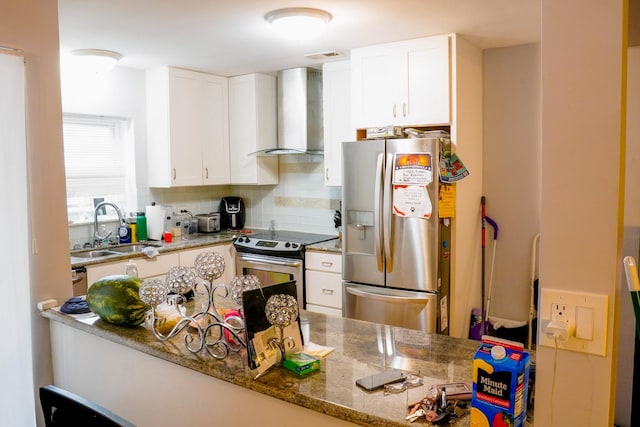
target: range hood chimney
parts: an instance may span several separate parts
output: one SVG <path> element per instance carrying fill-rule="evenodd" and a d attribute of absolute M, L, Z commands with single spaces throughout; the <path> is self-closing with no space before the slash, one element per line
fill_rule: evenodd
<path fill-rule="evenodd" d="M 324 144 L 323 137 L 322 82 L 322 71 L 310 68 L 294 68 L 278 72 L 277 87 L 278 113 L 278 148 L 263 150 L 255 154 L 259 155 L 306 154 L 323 155 Z"/>

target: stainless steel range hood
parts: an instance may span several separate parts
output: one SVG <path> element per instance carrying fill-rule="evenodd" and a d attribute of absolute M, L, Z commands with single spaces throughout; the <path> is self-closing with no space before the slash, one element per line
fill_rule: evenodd
<path fill-rule="evenodd" d="M 323 137 L 322 86 L 322 71 L 310 68 L 295 68 L 278 72 L 277 88 L 278 110 L 278 148 L 264 150 L 254 153 L 258 155 L 307 154 L 323 155 L 324 144 Z"/>

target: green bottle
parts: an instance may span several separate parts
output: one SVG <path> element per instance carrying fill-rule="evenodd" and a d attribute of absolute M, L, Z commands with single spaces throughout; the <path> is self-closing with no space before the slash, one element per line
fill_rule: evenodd
<path fill-rule="evenodd" d="M 137 212 L 136 215 L 136 228 L 138 239 L 138 241 L 144 241 L 148 240 L 147 234 L 147 230 L 146 217 L 144 212 Z"/>

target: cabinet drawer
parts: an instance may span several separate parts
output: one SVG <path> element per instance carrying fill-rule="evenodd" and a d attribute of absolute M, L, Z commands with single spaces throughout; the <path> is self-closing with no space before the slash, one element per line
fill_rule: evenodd
<path fill-rule="evenodd" d="M 154 258 L 132 258 L 136 264 L 140 278 L 149 278 L 155 276 L 163 276 L 171 267 L 179 265 L 179 258 L 177 253 L 172 253 L 158 256 Z M 124 274 L 128 260 L 124 260 L 111 263 L 100 264 L 93 266 L 87 266 L 87 278 L 88 286 L 90 286 L 97 280 L 105 276 L 119 274 Z"/>
<path fill-rule="evenodd" d="M 311 304 L 307 304 L 306 309 L 307 311 L 314 312 L 341 317 L 342 317 L 342 311 L 338 309 L 332 308 Z"/>
<path fill-rule="evenodd" d="M 310 304 L 315 304 L 337 309 L 342 309 L 342 284 L 341 275 L 333 273 L 306 270 L 306 302 Z"/>
<path fill-rule="evenodd" d="M 342 259 L 341 254 L 338 254 L 326 252 L 321 252 L 307 251 L 305 257 L 306 265 L 306 269 L 337 273 L 342 273 Z"/>

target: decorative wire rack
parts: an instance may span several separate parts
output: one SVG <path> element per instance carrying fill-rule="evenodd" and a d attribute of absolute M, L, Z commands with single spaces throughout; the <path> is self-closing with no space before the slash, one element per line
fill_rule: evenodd
<path fill-rule="evenodd" d="M 223 284 L 213 285 L 214 281 L 224 275 L 225 263 L 222 255 L 211 252 L 203 252 L 196 257 L 193 269 L 182 266 L 171 268 L 166 275 L 166 281 L 159 279 L 147 279 L 140 285 L 139 294 L 141 299 L 152 307 L 147 314 L 147 323 L 157 339 L 161 341 L 166 341 L 175 337 L 185 330 L 184 341 L 186 348 L 193 353 L 205 352 L 217 359 L 223 359 L 231 352 L 238 352 L 247 346 L 244 320 L 240 309 L 223 316 L 216 307 L 215 297 L 227 298 L 231 292 L 231 298 L 240 308 L 242 303 L 242 291 L 259 288 L 260 284 L 256 276 L 236 276 L 230 283 L 228 288 Z M 197 286 L 203 286 L 206 291 L 206 302 L 201 310 L 189 315 L 186 308 L 187 297 L 185 295 L 196 290 Z M 158 306 L 164 303 L 169 306 L 160 316 L 157 312 Z"/>
<path fill-rule="evenodd" d="M 225 359 L 230 352 L 236 353 L 252 344 L 247 342 L 244 317 L 241 308 L 229 311 L 225 316 L 216 308 L 216 297 L 225 298 L 230 297 L 237 307 L 242 307 L 242 295 L 244 291 L 261 288 L 257 277 L 250 275 L 237 276 L 232 279 L 228 288 L 223 284 L 213 285 L 214 280 L 218 279 L 224 274 L 225 262 L 221 255 L 211 252 L 204 252 L 197 256 L 192 269 L 182 266 L 170 268 L 166 275 L 166 280 L 156 279 L 146 279 L 141 285 L 139 291 L 140 298 L 152 307 L 148 312 L 146 321 L 156 338 L 161 341 L 170 340 L 186 330 L 183 338 L 186 348 L 193 353 L 199 353 L 203 350 L 216 359 Z M 293 337 L 283 336 L 284 329 L 297 320 L 299 313 L 297 301 L 290 295 L 276 294 L 269 297 L 265 305 L 265 315 L 268 321 L 276 330 L 278 335 L 268 340 L 263 352 L 271 356 L 261 361 L 256 360 L 257 368 L 252 370 L 252 376 L 256 379 L 272 367 L 281 364 L 286 354 L 287 343 L 293 348 L 295 344 Z M 187 294 L 194 292 L 200 284 L 205 289 L 206 303 L 198 302 L 204 308 L 189 315 L 186 308 Z M 161 305 L 165 305 L 161 315 L 157 314 Z"/>

